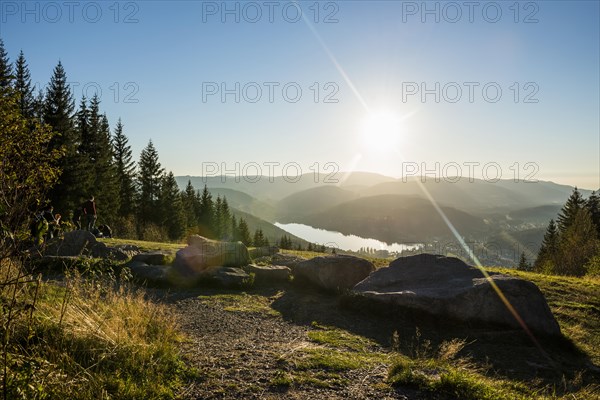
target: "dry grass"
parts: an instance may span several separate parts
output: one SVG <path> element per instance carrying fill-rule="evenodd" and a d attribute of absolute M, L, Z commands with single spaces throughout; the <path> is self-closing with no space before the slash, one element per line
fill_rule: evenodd
<path fill-rule="evenodd" d="M 174 398 L 188 372 L 179 358 L 178 343 L 182 338 L 174 319 L 164 306 L 148 301 L 142 292 L 131 289 L 124 283 L 102 278 L 88 279 L 76 274 L 58 282 L 44 282 L 24 277 L 18 289 L 13 285 L 0 293 L 3 304 L 12 304 L 14 312 L 9 316 L 4 308 L 2 332 L 4 339 L 2 367 L 7 372 L 0 382 L 5 398 L 18 399 L 68 398 L 73 399 L 144 399 Z M 4 276 L 9 276 L 11 271 L 2 271 Z M 3 270 L 9 265 L 4 263 Z"/>

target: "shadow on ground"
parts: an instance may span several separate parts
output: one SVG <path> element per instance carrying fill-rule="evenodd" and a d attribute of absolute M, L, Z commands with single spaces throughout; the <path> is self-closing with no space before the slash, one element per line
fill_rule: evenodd
<path fill-rule="evenodd" d="M 491 375 L 526 382 L 534 381 L 539 386 L 551 385 L 556 387 L 557 393 L 568 394 L 570 390 L 568 381 L 573 380 L 580 372 L 583 383 L 597 383 L 600 379 L 600 368 L 592 363 L 587 355 L 581 351 L 567 338 L 536 338 L 537 344 L 522 331 L 489 326 L 476 326 L 421 314 L 410 313 L 405 310 L 384 310 L 381 305 L 351 296 L 324 292 L 311 287 L 301 287 L 297 284 L 287 284 L 278 288 L 256 287 L 245 292 L 274 299 L 270 306 L 282 315 L 283 319 L 298 325 L 311 327 L 313 323 L 340 328 L 370 339 L 388 349 L 395 349 L 410 356 L 429 351 L 433 354 L 442 343 L 454 339 L 464 339 L 467 344 L 458 356 L 467 357 Z M 155 290 L 155 294 L 169 302 L 205 295 L 228 293 L 233 294 L 241 292 L 214 288 L 201 288 L 182 291 Z"/>

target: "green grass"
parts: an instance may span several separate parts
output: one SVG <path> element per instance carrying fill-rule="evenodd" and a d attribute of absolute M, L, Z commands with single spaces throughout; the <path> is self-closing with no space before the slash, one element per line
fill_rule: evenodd
<path fill-rule="evenodd" d="M 104 243 L 108 246 L 114 247 L 120 245 L 134 245 L 138 247 L 144 251 L 164 251 L 173 254 L 180 249 L 186 247 L 186 243 L 170 243 L 154 242 L 138 240 L 123 239 L 111 238 L 100 238 L 98 240 Z"/>
<path fill-rule="evenodd" d="M 295 385 L 301 385 L 330 388 L 336 387 L 349 383 L 339 373 L 362 369 L 369 369 L 381 364 L 390 365 L 390 354 L 377 347 L 375 343 L 368 339 L 339 328 L 323 326 L 313 322 L 313 329 L 307 333 L 308 342 L 294 350 L 282 360 L 288 368 L 289 377 Z"/>
<path fill-rule="evenodd" d="M 225 310 L 231 312 L 256 313 L 275 317 L 280 316 L 280 313 L 271 307 L 271 303 L 280 296 L 282 295 L 282 292 L 271 297 L 270 298 L 259 295 L 243 293 L 203 295 L 198 297 L 202 300 L 210 302 L 216 302 L 222 305 Z"/>
<path fill-rule="evenodd" d="M 408 358 L 400 358 L 390 370 L 388 381 L 391 385 L 413 387 L 427 392 L 450 396 L 460 399 L 469 400 L 514 400 L 535 398 L 525 394 L 528 390 L 525 384 L 517 384 L 489 378 L 482 374 L 472 370 L 473 367 L 457 366 L 450 363 L 432 359 L 422 359 L 412 360 Z"/>

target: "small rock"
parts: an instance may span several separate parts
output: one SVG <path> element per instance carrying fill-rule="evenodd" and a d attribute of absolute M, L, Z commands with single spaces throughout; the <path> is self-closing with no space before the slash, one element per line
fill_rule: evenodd
<path fill-rule="evenodd" d="M 134 261 L 128 265 L 134 278 L 139 281 L 152 284 L 163 284 L 167 282 L 167 271 L 168 267 L 161 265 L 149 265 L 139 261 Z"/>
<path fill-rule="evenodd" d="M 244 270 L 248 273 L 255 273 L 255 279 L 260 282 L 287 281 L 291 274 L 291 270 L 289 267 L 276 265 L 262 266 L 251 264 L 244 267 Z"/>
<path fill-rule="evenodd" d="M 250 277 L 245 271 L 240 268 L 228 267 L 220 267 L 216 272 L 214 276 L 215 281 L 225 287 L 240 287 L 249 282 Z"/>
<path fill-rule="evenodd" d="M 132 257 L 132 262 L 140 262 L 152 265 L 167 265 L 169 261 L 169 257 L 168 253 L 157 251 L 152 252 L 140 253 Z"/>

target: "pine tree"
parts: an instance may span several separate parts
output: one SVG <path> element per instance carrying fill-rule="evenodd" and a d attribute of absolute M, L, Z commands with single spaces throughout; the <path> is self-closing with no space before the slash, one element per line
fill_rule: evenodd
<path fill-rule="evenodd" d="M 119 194 L 120 206 L 117 214 L 122 217 L 130 216 L 134 213 L 136 192 L 135 181 L 135 163 L 132 159 L 132 150 L 128 143 L 128 139 L 123 132 L 123 126 L 120 118 L 115 128 L 114 135 L 112 141 L 113 153 L 117 184 L 119 188 Z"/>
<path fill-rule="evenodd" d="M 223 197 L 221 205 L 220 213 L 219 218 L 219 224 L 220 238 L 224 240 L 231 240 L 232 233 L 231 230 L 231 214 L 229 206 L 226 197 Z"/>
<path fill-rule="evenodd" d="M 255 231 L 253 241 L 253 246 L 256 247 L 262 247 L 266 245 L 264 235 L 262 229 L 258 228 Z"/>
<path fill-rule="evenodd" d="M 79 107 L 75 115 L 75 127 L 77 131 L 77 134 L 81 141 L 78 152 L 78 157 L 80 157 L 80 167 L 78 174 L 81 187 L 79 188 L 82 194 L 92 194 L 95 177 L 92 165 L 92 160 L 90 160 L 89 155 L 85 148 L 90 140 L 90 111 L 87 105 L 87 101 L 84 96 L 81 100 Z"/>
<path fill-rule="evenodd" d="M 594 191 L 586 201 L 585 205 L 587 209 L 590 214 L 592 221 L 596 229 L 597 234 L 596 237 L 600 240 L 600 197 L 597 192 Z"/>
<path fill-rule="evenodd" d="M 585 201 L 576 186 L 565 204 L 562 208 L 558 216 L 558 230 L 560 234 L 564 233 L 573 222 L 578 211 L 584 207 Z"/>
<path fill-rule="evenodd" d="M 111 134 L 110 127 L 107 116 L 104 113 L 101 117 L 101 121 L 99 129 L 97 133 L 97 147 L 94 155 L 95 157 L 94 169 L 95 174 L 94 189 L 100 219 L 104 222 L 110 224 L 114 223 L 119 211 L 120 205 L 120 187 L 118 179 L 116 166 L 113 161 L 114 155 L 111 140 Z"/>
<path fill-rule="evenodd" d="M 186 224 L 187 228 L 192 228 L 198 226 L 199 204 L 200 200 L 196 196 L 196 191 L 191 182 L 189 179 L 182 196 L 183 205 L 186 218 Z"/>
<path fill-rule="evenodd" d="M 15 71 L 15 88 L 20 95 L 19 104 L 22 115 L 26 118 L 34 118 L 34 101 L 33 88 L 31 84 L 31 76 L 23 51 L 21 51 L 16 62 Z"/>
<path fill-rule="evenodd" d="M 250 236 L 250 232 L 246 221 L 242 218 L 241 217 L 238 226 L 239 235 L 239 239 L 243 244 L 247 246 L 251 246 L 252 245 L 252 241 Z"/>
<path fill-rule="evenodd" d="M 0 37 L 0 89 L 5 89 L 11 86 L 13 79 L 12 71 L 12 67 L 7 53 L 5 50 L 3 41 Z"/>
<path fill-rule="evenodd" d="M 206 184 L 200 198 L 200 203 L 199 224 L 200 234 L 207 237 L 214 237 L 213 225 L 214 215 L 215 211 L 211 193 L 208 190 Z"/>
<path fill-rule="evenodd" d="M 49 84 L 45 98 L 43 119 L 56 133 L 50 143 L 50 150 L 63 152 L 62 156 L 56 165 L 62 172 L 59 182 L 49 193 L 49 197 L 54 207 L 56 212 L 66 215 L 74 209 L 75 205 L 80 203 L 81 199 L 90 194 L 82 192 L 85 185 L 85 178 L 87 174 L 85 163 L 85 158 L 80 155 L 78 151 L 81 141 L 75 126 L 74 117 L 74 102 L 71 90 L 67 83 L 66 73 L 60 61 L 55 68 Z"/>
<path fill-rule="evenodd" d="M 221 230 L 222 226 L 221 221 L 222 205 L 222 201 L 219 194 L 214 204 L 214 209 L 213 220 L 212 218 L 213 223 L 210 230 L 214 233 L 214 238 L 218 239 L 222 239 L 222 234 Z"/>
<path fill-rule="evenodd" d="M 596 229 L 592 222 L 591 216 L 589 212 L 586 208 L 581 208 L 575 215 L 572 221 L 564 232 L 560 236 L 559 252 L 558 261 L 556 264 L 555 273 L 562 275 L 581 276 L 585 273 L 585 266 L 588 262 L 598 251 L 598 243 L 596 235 Z"/>
<path fill-rule="evenodd" d="M 140 160 L 138 164 L 138 184 L 139 188 L 138 201 L 138 223 L 143 227 L 148 223 L 159 223 L 158 206 L 158 198 L 161 186 L 161 179 L 164 171 L 159 161 L 158 153 L 151 139 L 148 144 L 142 151 L 140 156 Z"/>
<path fill-rule="evenodd" d="M 173 173 L 170 172 L 161 179 L 161 185 L 158 202 L 159 206 L 159 212 L 160 218 L 159 225 L 166 228 L 168 236 L 170 240 L 177 240 L 181 239 L 185 232 L 186 228 L 186 218 L 179 189 Z"/>
<path fill-rule="evenodd" d="M 240 237 L 238 227 L 237 220 L 234 214 L 231 217 L 231 241 L 235 242 L 240 241 Z"/>
<path fill-rule="evenodd" d="M 534 264 L 534 270 L 540 272 L 553 272 L 555 266 L 559 243 L 558 231 L 554 220 L 550 220 L 549 224 L 543 238 L 538 254 L 537 258 Z"/>
<path fill-rule="evenodd" d="M 522 252 L 520 258 L 517 269 L 521 271 L 529 271 L 531 270 L 531 266 L 526 257 L 525 252 Z"/>

